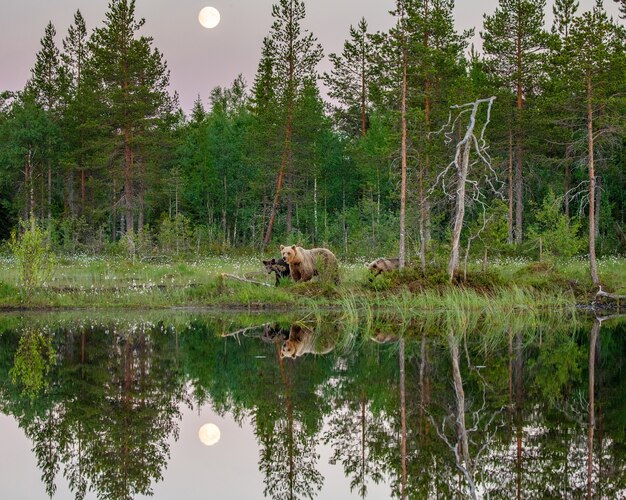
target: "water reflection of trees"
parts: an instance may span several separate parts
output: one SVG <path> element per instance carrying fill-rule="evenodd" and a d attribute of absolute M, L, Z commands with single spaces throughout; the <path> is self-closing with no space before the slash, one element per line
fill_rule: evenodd
<path fill-rule="evenodd" d="M 55 336 L 56 363 L 52 371 L 52 383 L 32 399 L 26 400 L 17 393 L 18 387 L 7 383 L 6 375 L 2 377 L 1 399 L 3 412 L 13 414 L 33 444 L 33 448 L 47 493 L 52 496 L 56 489 L 55 480 L 58 473 L 62 472 L 76 498 L 83 498 L 89 489 L 96 491 L 99 498 L 131 499 L 135 494 L 150 494 L 153 482 L 161 479 L 169 454 L 169 436 L 176 436 L 180 413 L 179 404 L 183 401 L 182 380 L 177 373 L 168 338 L 154 333 L 155 328 L 145 324 L 119 326 L 112 323 L 106 329 L 86 326 L 68 326 Z M 20 340 L 20 331 L 7 332 L 1 337 L 2 347 L 11 351 Z M 4 358 L 1 370 L 6 374 L 11 362 Z"/>
<path fill-rule="evenodd" d="M 320 448 L 322 441 L 332 449 L 330 462 L 342 468 L 352 491 L 365 498 L 374 483 L 388 483 L 391 497 L 416 498 L 465 496 L 518 497 L 620 497 L 626 490 L 624 419 L 626 412 L 626 348 L 624 323 L 584 324 L 570 329 L 563 320 L 548 321 L 516 315 L 496 324 L 468 314 L 415 318 L 401 330 L 396 322 L 376 318 L 370 331 L 361 331 L 356 342 L 345 342 L 340 322 L 260 322 L 258 327 L 198 316 L 173 329 L 157 324 L 58 327 L 51 337 L 56 357 L 48 386 L 42 385 L 33 399 L 24 395 L 25 384 L 13 384 L 9 372 L 27 349 L 19 350 L 21 328 L 11 327 L 0 336 L 0 402 L 3 412 L 13 414 L 32 441 L 48 494 L 54 493 L 54 478 L 63 473 L 77 499 L 93 488 L 101 498 L 127 498 L 139 493 L 149 493 L 167 465 L 169 437 L 176 438 L 182 403 L 211 404 L 218 413 L 252 425 L 259 445 L 259 468 L 264 477 L 264 495 L 274 498 L 309 498 L 324 492 Z M 303 335 L 311 340 L 294 359 L 281 355 L 286 339 L 303 339 Z"/>
<path fill-rule="evenodd" d="M 196 324 L 184 337 L 184 345 L 194 356 L 186 360 L 196 399 L 208 398 L 219 413 L 231 413 L 241 421 L 248 417 L 253 424 L 259 445 L 259 468 L 264 476 L 264 494 L 273 498 L 309 498 L 314 496 L 322 486 L 323 478 L 318 469 L 319 454 L 317 448 L 324 416 L 330 412 L 330 406 L 321 393 L 331 371 L 334 357 L 311 354 L 292 359 L 281 356 L 282 345 L 295 331 L 294 325 L 275 325 L 269 335 L 265 324 L 255 330 L 246 328 L 244 340 L 232 336 L 216 337 L 212 328 Z M 328 331 L 327 325 L 315 325 L 304 335 L 314 335 L 313 343 L 320 343 L 320 352 L 328 351 L 328 342 L 333 342 L 334 331 Z M 197 356 L 206 359 L 204 363 L 196 362 Z M 298 323 L 297 328 L 301 339 L 302 326 Z"/>

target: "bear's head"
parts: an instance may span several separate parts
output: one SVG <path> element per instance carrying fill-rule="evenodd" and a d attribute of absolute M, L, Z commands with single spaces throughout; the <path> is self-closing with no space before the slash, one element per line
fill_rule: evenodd
<path fill-rule="evenodd" d="M 288 339 L 283 343 L 280 354 L 281 358 L 291 358 L 295 359 L 297 355 L 298 344 L 295 340 Z"/>
<path fill-rule="evenodd" d="M 372 271 L 376 271 L 381 269 L 381 259 L 377 259 L 371 263 L 365 264 L 365 267 Z"/>
<path fill-rule="evenodd" d="M 284 260 L 288 263 L 292 263 L 295 258 L 297 253 L 296 246 L 297 245 L 285 246 L 281 245 L 280 247 L 281 251 L 281 255 Z"/>
<path fill-rule="evenodd" d="M 271 273 L 275 271 L 274 267 L 276 264 L 276 259 L 272 258 L 271 260 L 262 260 L 263 263 L 268 273 Z"/>

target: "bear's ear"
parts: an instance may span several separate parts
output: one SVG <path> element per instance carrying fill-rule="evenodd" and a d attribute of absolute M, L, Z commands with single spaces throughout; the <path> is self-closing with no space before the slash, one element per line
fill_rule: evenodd
<path fill-rule="evenodd" d="M 281 252 L 285 247 L 283 245 L 280 245 Z"/>
<path fill-rule="evenodd" d="M 295 252 L 296 248 L 296 245 L 292 245 L 291 249 L 292 248 Z"/>

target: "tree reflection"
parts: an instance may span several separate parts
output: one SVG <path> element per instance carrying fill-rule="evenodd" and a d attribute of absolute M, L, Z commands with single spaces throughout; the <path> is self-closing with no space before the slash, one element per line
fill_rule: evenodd
<path fill-rule="evenodd" d="M 177 422 L 180 418 L 179 405 L 183 398 L 182 384 L 174 369 L 174 360 L 167 345 L 153 335 L 152 326 L 140 323 L 128 326 L 107 325 L 107 328 L 69 327 L 59 339 L 57 364 L 51 373 L 54 383 L 29 402 L 4 389 L 2 396 L 4 410 L 14 415 L 31 440 L 47 493 L 52 496 L 56 490 L 55 479 L 61 468 L 70 488 L 77 498 L 83 498 L 89 489 L 95 490 L 100 498 L 128 499 L 138 494 L 151 494 L 153 482 L 161 479 L 169 453 L 168 437 L 177 435 Z M 83 354 L 77 362 L 72 354 L 77 349 Z M 90 328 L 89 335 L 84 335 L 84 328 Z M 79 338 L 73 333 L 81 329 Z"/>
<path fill-rule="evenodd" d="M 264 494 L 273 498 L 312 498 L 323 484 L 323 477 L 318 469 L 319 454 L 317 448 L 324 415 L 329 411 L 330 405 L 322 396 L 322 390 L 331 370 L 333 357 L 315 353 L 329 352 L 336 341 L 337 332 L 332 323 L 322 324 L 311 324 L 300 321 L 289 324 L 261 324 L 254 327 L 238 328 L 217 338 L 207 326 L 193 325 L 196 330 L 184 339 L 188 357 L 186 361 L 195 392 L 204 395 L 219 413 L 231 413 L 241 422 L 249 417 L 259 444 L 259 468 L 264 477 Z M 237 338 L 241 334 L 245 334 L 245 338 Z"/>
<path fill-rule="evenodd" d="M 48 333 L 44 333 L 41 329 L 28 327 L 23 330 L 14 359 L 14 363 L 9 373 L 13 383 L 19 385 L 22 389 L 22 393 L 32 399 L 36 397 L 42 389 L 47 388 L 48 384 L 48 375 L 55 360 L 55 352 L 52 345 L 52 338 Z"/>
<path fill-rule="evenodd" d="M 384 408 L 393 396 L 390 392 L 396 378 L 395 365 L 389 362 L 398 339 L 395 335 L 376 337 L 376 343 L 367 340 L 359 348 L 343 353 L 340 360 L 334 366 L 334 378 L 336 382 L 326 390 L 325 394 L 333 403 L 332 412 L 329 417 L 326 431 L 323 437 L 325 443 L 332 445 L 333 453 L 330 464 L 341 464 L 345 474 L 350 480 L 350 491 L 355 491 L 362 498 L 367 497 L 369 481 L 377 483 L 383 480 L 386 463 L 382 455 L 393 433 L 389 417 L 384 412 Z"/>
<path fill-rule="evenodd" d="M 587 451 L 588 455 L 587 460 L 587 498 L 592 498 L 593 490 L 593 449 L 595 425 L 595 377 L 596 355 L 596 347 L 600 330 L 601 323 L 596 319 L 593 324 L 590 335 L 589 348 L 589 358 L 588 379 L 589 391 L 588 414 L 588 432 Z"/>
<path fill-rule="evenodd" d="M 622 417 L 626 411 L 626 348 L 624 323 L 587 326 L 573 329 L 560 320 L 525 323 L 521 318 L 496 328 L 469 314 L 431 316 L 401 326 L 392 318 L 372 318 L 370 331 L 345 343 L 341 324 L 328 317 L 322 322 L 267 319 L 241 319 L 195 316 L 178 325 L 173 322 L 161 323 L 109 321 L 103 324 L 68 321 L 46 328 L 34 322 L 5 324 L 0 318 L 0 409 L 14 416 L 31 441 L 47 494 L 54 495 L 59 474 L 63 474 L 77 499 L 92 491 L 100 498 L 125 498 L 149 494 L 167 466 L 170 442 L 176 439 L 182 406 L 192 401 L 210 405 L 221 415 L 251 427 L 257 439 L 258 466 L 264 478 L 258 488 L 271 498 L 310 498 L 319 495 L 339 497 L 348 492 L 321 490 L 328 465 L 320 460 L 320 442 L 331 447 L 330 465 L 340 466 L 347 479 L 345 488 L 365 498 L 379 482 L 387 484 L 388 496 L 401 498 L 468 497 L 622 497 L 626 491 L 626 443 Z"/>
<path fill-rule="evenodd" d="M 459 482 L 460 495 L 478 499 L 480 490 L 488 490 L 489 486 L 484 475 L 484 466 L 482 459 L 492 442 L 497 424 L 496 419 L 500 417 L 501 409 L 494 410 L 487 407 L 486 386 L 484 379 L 476 372 L 477 377 L 480 381 L 480 396 L 481 406 L 469 411 L 469 405 L 467 401 L 461 369 L 461 358 L 459 352 L 460 336 L 450 330 L 447 336 L 448 348 L 450 353 L 452 386 L 454 393 L 454 405 L 451 412 L 443 417 L 439 425 L 432 419 L 433 424 L 439 437 L 443 440 L 453 455 L 456 468 L 460 471 L 465 482 L 464 486 Z M 469 364 L 469 354 L 466 347 L 467 360 Z M 473 433 L 481 442 L 474 440 Z M 470 424 L 467 423 L 469 413 Z M 464 340 L 468 337 L 463 335 Z"/>

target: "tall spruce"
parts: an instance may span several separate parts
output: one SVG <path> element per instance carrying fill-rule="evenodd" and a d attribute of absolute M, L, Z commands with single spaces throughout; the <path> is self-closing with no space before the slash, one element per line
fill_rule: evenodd
<path fill-rule="evenodd" d="M 27 86 L 27 91 L 33 92 L 37 103 L 49 114 L 51 126 L 47 138 L 46 152 L 47 160 L 47 201 L 46 206 L 48 219 L 51 220 L 52 216 L 53 165 L 58 163 L 58 150 L 54 143 L 58 142 L 58 131 L 57 127 L 61 111 L 60 106 L 67 82 L 66 76 L 61 63 L 60 52 L 54 40 L 56 30 L 50 21 L 46 26 L 44 36 L 41 40 L 41 47 L 36 56 L 36 63 L 31 71 L 32 77 Z"/>
<path fill-rule="evenodd" d="M 350 39 L 346 40 L 341 54 L 330 54 L 329 59 L 333 66 L 331 73 L 324 73 L 324 81 L 329 89 L 329 96 L 339 102 L 343 107 L 341 114 L 343 115 L 344 129 L 351 131 L 357 129 L 362 137 L 367 131 L 367 119 L 369 100 L 369 88 L 372 70 L 372 43 L 368 34 L 368 26 L 366 20 L 362 17 L 356 28 L 351 25 L 349 31 Z M 357 128 L 353 125 L 358 122 Z"/>
<path fill-rule="evenodd" d="M 526 101 L 532 93 L 541 74 L 542 53 L 547 44 L 547 37 L 543 28 L 544 18 L 545 0 L 499 0 L 499 5 L 493 14 L 484 16 L 483 48 L 489 69 L 500 85 L 508 87 L 515 95 L 515 119 L 514 123 L 515 161 L 514 193 L 515 199 L 515 220 L 514 231 L 516 243 L 521 243 L 523 234 L 524 191 L 524 176 L 523 172 L 524 154 L 524 128 L 523 111 Z"/>
<path fill-rule="evenodd" d="M 573 134 L 572 125 L 568 119 L 571 115 L 567 99 L 571 86 L 569 80 L 562 77 L 571 63 L 572 54 L 567 48 L 570 31 L 579 5 L 578 0 L 555 0 L 553 7 L 554 23 L 552 27 L 552 33 L 558 36 L 558 42 L 553 50 L 552 59 L 555 63 L 551 66 L 552 72 L 550 79 L 552 86 L 550 97 L 558 98 L 562 105 L 557 107 L 557 114 L 565 132 L 564 184 L 564 208 L 566 217 L 570 219 L 571 177 L 571 169 L 573 161 Z M 562 98 L 559 94 L 565 94 Z"/>
<path fill-rule="evenodd" d="M 61 55 L 68 78 L 69 91 L 67 108 L 64 118 L 67 140 L 70 152 L 68 160 L 69 168 L 67 175 L 67 194 L 71 214 L 75 212 L 73 199 L 74 183 L 74 174 L 77 170 L 80 177 L 80 213 L 84 216 L 86 208 L 86 193 L 87 177 L 85 153 L 85 123 L 87 119 L 84 87 L 83 82 L 85 65 L 90 55 L 88 47 L 88 35 L 85 20 L 78 9 L 74 16 L 74 23 L 69 27 L 67 35 L 63 41 L 64 51 Z"/>
<path fill-rule="evenodd" d="M 101 131 L 107 138 L 100 144 L 115 161 L 110 164 L 115 168 L 108 168 L 107 177 L 115 186 L 117 177 L 121 176 L 121 198 L 116 190 L 113 204 L 124 206 L 124 231 L 132 248 L 136 220 L 140 230 L 143 219 L 144 195 L 152 179 L 147 175 L 146 148 L 155 143 L 154 139 L 158 130 L 158 122 L 171 110 L 172 102 L 167 92 L 169 73 L 160 52 L 152 47 L 152 37 L 138 36 L 138 32 L 144 25 L 144 19 L 135 19 L 135 0 L 111 0 L 103 27 L 96 28 L 90 40 L 89 47 L 93 55 L 86 68 L 93 85 L 91 96 L 96 108 Z"/>
<path fill-rule="evenodd" d="M 300 28 L 306 14 L 304 1 L 294 0 L 280 0 L 280 3 L 273 5 L 272 10 L 273 23 L 268 37 L 273 48 L 273 70 L 279 116 L 283 118 L 284 142 L 274 195 L 264 240 L 264 246 L 269 245 L 278 208 L 282 188 L 286 178 L 289 185 L 293 164 L 292 152 L 293 130 L 293 122 L 296 100 L 305 82 L 317 80 L 317 65 L 322 57 L 323 51 L 313 34 Z M 287 193 L 286 231 L 291 233 L 293 209 L 290 193 Z M 265 47 L 270 42 L 264 42 Z"/>

